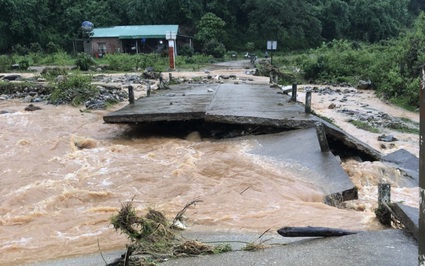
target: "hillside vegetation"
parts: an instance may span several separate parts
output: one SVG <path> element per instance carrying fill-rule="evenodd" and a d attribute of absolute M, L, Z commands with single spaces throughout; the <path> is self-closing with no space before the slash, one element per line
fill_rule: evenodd
<path fill-rule="evenodd" d="M 278 50 L 273 53 L 275 57 L 274 64 L 284 71 L 297 68 L 300 79 L 318 82 L 347 82 L 354 85 L 360 80 L 370 80 L 374 88 L 383 96 L 405 106 L 416 108 L 418 104 L 419 72 L 425 61 L 425 19 L 422 13 L 425 9 L 425 0 L 379 0 L 375 1 L 361 0 L 211 0 L 207 1 L 189 0 L 178 1 L 172 0 L 95 0 L 91 1 L 59 0 L 0 0 L 0 7 L 0 54 L 0 72 L 9 71 L 12 64 L 18 64 L 21 69 L 38 64 L 49 64 L 64 65 L 77 63 L 83 71 L 98 63 L 110 65 L 110 70 L 123 71 L 157 65 L 157 69 L 166 69 L 167 63 L 160 56 L 136 55 L 130 59 L 125 55 L 108 56 L 101 62 L 95 62 L 80 55 L 75 58 L 69 56 L 73 51 L 73 40 L 82 38 L 81 23 L 87 20 L 93 22 L 96 28 L 120 25 L 167 24 L 179 24 L 179 35 L 190 36 L 194 39 L 194 47 L 183 46 L 178 50 L 181 56 L 177 60 L 177 66 L 185 65 L 195 68 L 216 58 L 228 58 L 231 54 L 251 52 L 261 56 L 266 49 L 266 40 L 277 40 Z"/>

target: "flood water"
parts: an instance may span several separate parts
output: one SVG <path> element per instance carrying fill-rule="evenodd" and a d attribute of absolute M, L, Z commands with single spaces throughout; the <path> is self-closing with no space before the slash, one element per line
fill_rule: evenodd
<path fill-rule="evenodd" d="M 359 230 L 377 230 L 382 229 L 372 213 L 376 202 L 376 184 L 387 175 L 398 176 L 398 172 L 392 172 L 378 163 L 361 164 L 355 161 L 346 161 L 343 166 L 353 177 L 353 181 L 360 189 L 360 199 L 346 204 L 347 209 L 331 207 L 322 203 L 322 193 L 312 184 L 301 181 L 303 171 L 271 162 L 265 158 L 248 153 L 256 140 L 187 140 L 183 138 L 137 134 L 127 125 L 103 124 L 102 116 L 109 111 L 82 112 L 77 108 L 39 104 L 42 110 L 31 112 L 23 111 L 28 104 L 13 100 L 0 102 L 0 111 L 4 110 L 10 112 L 0 115 L 0 265 L 27 263 L 80 254 L 97 253 L 100 246 L 103 250 L 122 249 L 127 242 L 126 237 L 114 231 L 110 223 L 110 217 L 116 214 L 122 204 L 133 199 L 133 205 L 141 214 L 149 207 L 163 212 L 170 220 L 191 200 L 203 200 L 187 211 L 189 230 L 216 231 L 245 231 L 261 233 L 270 228 L 274 231 L 284 226 L 323 226 Z M 417 207 L 417 188 L 411 189 L 394 187 L 393 199 Z"/>

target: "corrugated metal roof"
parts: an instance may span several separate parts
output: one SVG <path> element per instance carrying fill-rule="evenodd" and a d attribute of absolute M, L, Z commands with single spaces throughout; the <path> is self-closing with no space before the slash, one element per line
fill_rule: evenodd
<path fill-rule="evenodd" d="M 130 26 L 118 26 L 106 28 L 94 28 L 92 32 L 93 34 L 90 38 L 112 38 L 129 39 L 152 38 L 165 38 L 166 31 L 171 31 L 178 32 L 178 25 L 132 25 Z"/>

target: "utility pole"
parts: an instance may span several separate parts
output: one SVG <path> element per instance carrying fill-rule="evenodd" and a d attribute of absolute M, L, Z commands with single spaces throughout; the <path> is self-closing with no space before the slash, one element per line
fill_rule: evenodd
<path fill-rule="evenodd" d="M 425 64 L 422 67 L 422 73 L 420 93 L 420 134 L 419 143 L 420 147 L 419 160 L 419 199 L 420 203 L 419 210 L 419 228 L 418 251 L 418 266 L 425 266 L 425 160 L 425 143 L 424 145 L 425 137 Z"/>

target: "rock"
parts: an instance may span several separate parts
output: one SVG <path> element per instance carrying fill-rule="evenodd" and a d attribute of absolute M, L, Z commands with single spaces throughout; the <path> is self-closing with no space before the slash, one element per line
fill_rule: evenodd
<path fill-rule="evenodd" d="M 373 85 L 371 81 L 369 79 L 368 81 L 360 80 L 357 86 L 357 89 L 362 90 L 368 90 L 372 89 Z"/>
<path fill-rule="evenodd" d="M 66 77 L 65 75 L 58 75 L 55 80 L 56 80 L 57 83 L 61 83 L 65 82 L 67 78 Z"/>
<path fill-rule="evenodd" d="M 331 103 L 328 107 L 328 109 L 332 109 L 336 108 L 336 104 L 335 103 Z"/>
<path fill-rule="evenodd" d="M 28 95 L 24 97 L 23 102 L 29 103 L 32 102 L 32 96 Z"/>
<path fill-rule="evenodd" d="M 0 114 L 4 114 L 11 113 L 9 111 L 5 110 L 0 110 Z"/>
<path fill-rule="evenodd" d="M 28 105 L 27 108 L 26 106 L 24 110 L 27 111 L 32 111 L 41 110 L 41 108 L 32 104 Z"/>
<path fill-rule="evenodd" d="M 35 98 L 34 98 L 30 101 L 35 102 L 41 102 L 44 100 L 41 98 L 37 97 Z"/>
<path fill-rule="evenodd" d="M 3 78 L 3 80 L 10 80 L 8 81 L 17 80 L 21 80 L 22 78 L 22 76 L 17 74 L 11 74 L 9 75 L 5 75 Z"/>
<path fill-rule="evenodd" d="M 193 131 L 195 132 L 191 132 L 188 136 L 187 134 L 186 140 L 196 142 L 201 142 L 202 140 L 200 133 L 197 131 Z"/>
<path fill-rule="evenodd" d="M 380 141 L 389 142 L 393 142 L 398 140 L 392 135 L 388 135 L 382 134 L 384 135 L 378 136 L 378 140 Z"/>
<path fill-rule="evenodd" d="M 81 150 L 84 149 L 92 149 L 97 147 L 97 142 L 93 139 L 81 137 L 76 136 L 72 136 L 71 138 L 71 142 L 74 146 L 76 148 Z"/>
<path fill-rule="evenodd" d="M 85 103 L 86 108 L 92 110 L 97 110 L 106 109 L 106 102 L 101 100 L 90 100 Z"/>

